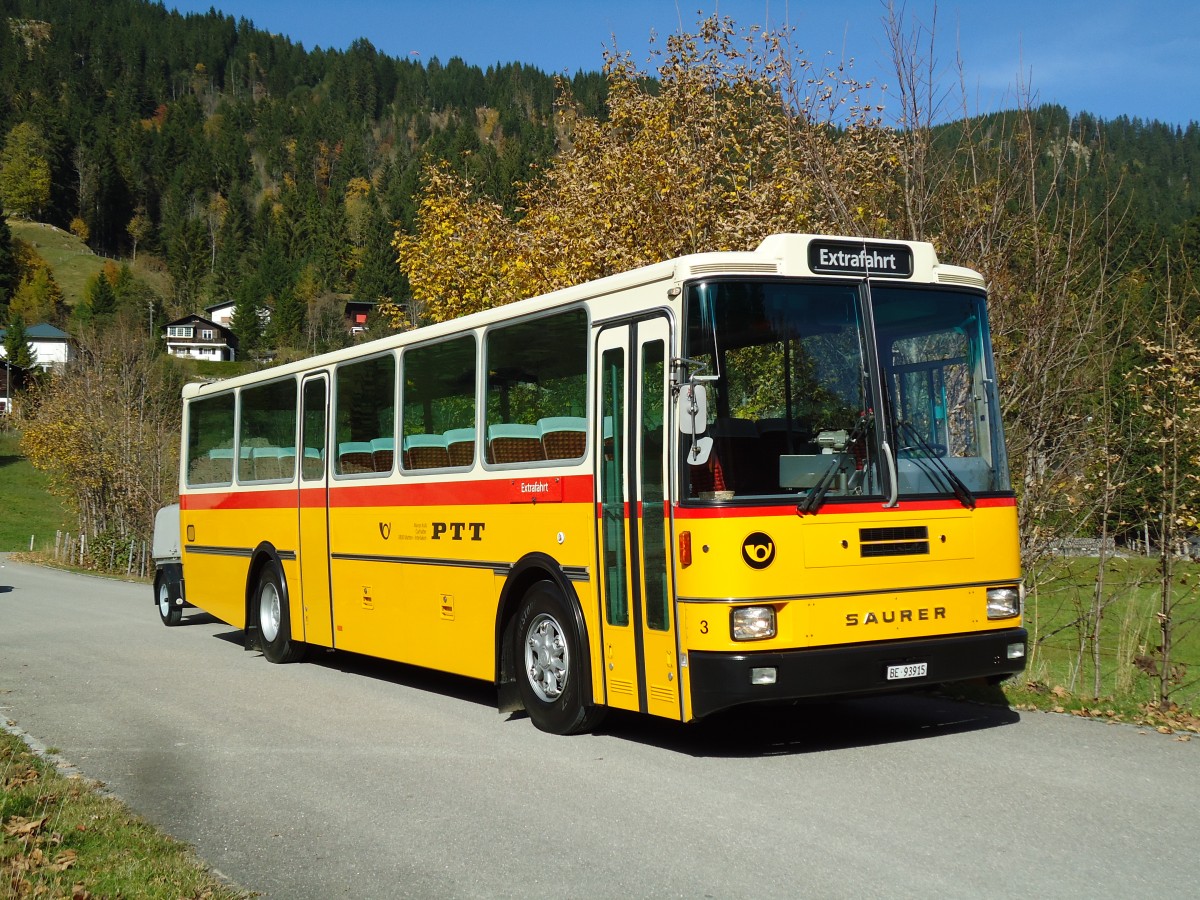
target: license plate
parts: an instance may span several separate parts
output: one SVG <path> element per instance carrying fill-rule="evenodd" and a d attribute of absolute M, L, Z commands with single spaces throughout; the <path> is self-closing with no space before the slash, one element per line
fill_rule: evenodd
<path fill-rule="evenodd" d="M 899 680 L 923 677 L 927 676 L 927 662 L 916 663 L 900 665 L 891 665 L 887 666 L 886 675 L 886 680 Z"/>

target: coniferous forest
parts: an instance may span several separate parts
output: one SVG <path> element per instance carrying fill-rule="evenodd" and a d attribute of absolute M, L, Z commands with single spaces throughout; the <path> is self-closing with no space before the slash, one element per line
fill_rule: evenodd
<path fill-rule="evenodd" d="M 183 16 L 142 0 L 84 4 L 63 0 L 5 0 L 0 38 L 0 132 L 6 140 L 1 196 L 9 215 L 33 218 L 79 233 L 98 254 L 126 259 L 151 257 L 169 275 L 168 316 L 227 299 L 270 306 L 277 333 L 258 335 L 256 317 L 243 316 L 239 336 L 246 351 L 263 344 L 315 349 L 304 328 L 308 306 L 322 294 L 346 294 L 366 300 L 404 295 L 405 287 L 390 246 L 394 222 L 411 223 L 422 162 L 446 159 L 491 196 L 511 207 L 514 185 L 555 150 L 553 78 L 517 64 L 482 71 L 457 59 L 424 63 L 381 55 L 364 38 L 345 51 L 310 50 L 218 13 Z M 593 112 L 602 110 L 605 82 L 597 71 L 573 78 L 573 94 Z"/>

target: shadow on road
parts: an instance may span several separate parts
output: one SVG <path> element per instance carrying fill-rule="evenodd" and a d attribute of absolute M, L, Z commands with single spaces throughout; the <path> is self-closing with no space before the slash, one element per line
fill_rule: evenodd
<path fill-rule="evenodd" d="M 185 611 L 177 627 L 220 623 L 221 620 L 207 613 L 196 610 Z M 240 643 L 242 631 L 233 632 L 228 639 L 232 642 Z M 217 635 L 220 637 L 226 637 L 223 635 Z"/>
<path fill-rule="evenodd" d="M 825 699 L 766 706 L 749 706 L 720 713 L 686 726 L 626 713 L 612 713 L 598 732 L 699 757 L 735 758 L 803 754 L 918 740 L 1015 724 L 1021 717 L 1006 706 L 967 702 L 933 693 L 916 693 L 859 698 Z"/>
<path fill-rule="evenodd" d="M 305 658 L 306 662 L 352 675 L 400 684 L 415 689 L 494 708 L 496 707 L 496 690 L 491 683 L 402 663 L 394 662 L 343 651 L 311 650 Z"/>
<path fill-rule="evenodd" d="M 971 695 L 985 702 L 970 702 L 933 691 L 858 698 L 819 699 L 772 705 L 749 706 L 720 712 L 698 722 L 684 724 L 612 709 L 594 734 L 636 742 L 696 757 L 736 758 L 804 754 L 926 739 L 1017 724 L 1020 714 L 1008 708 L 999 688 L 976 688 Z M 315 665 L 354 676 L 371 678 L 495 709 L 497 696 L 491 683 L 343 651 L 310 649 L 302 664 Z M 218 638 L 240 646 L 244 643 L 245 632 L 236 629 L 213 634 Z M 516 727 L 534 728 L 523 711 L 502 720 Z M 199 612 L 184 617 L 183 624 L 213 623 L 220 620 Z"/>

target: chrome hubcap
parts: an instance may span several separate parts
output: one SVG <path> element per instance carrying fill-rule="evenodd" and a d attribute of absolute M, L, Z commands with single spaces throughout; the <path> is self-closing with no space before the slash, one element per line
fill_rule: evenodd
<path fill-rule="evenodd" d="M 545 702 L 554 702 L 561 694 L 566 684 L 569 673 L 569 653 L 564 634 L 558 622 L 552 617 L 544 613 L 538 615 L 527 629 L 524 654 L 527 677 L 536 695 Z"/>
<path fill-rule="evenodd" d="M 281 610 L 280 595 L 274 583 L 268 583 L 263 586 L 260 594 L 259 611 L 261 637 L 268 643 L 274 642 L 280 632 Z"/>

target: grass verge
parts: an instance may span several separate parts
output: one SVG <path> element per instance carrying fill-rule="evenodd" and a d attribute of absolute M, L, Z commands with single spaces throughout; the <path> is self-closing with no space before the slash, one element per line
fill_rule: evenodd
<path fill-rule="evenodd" d="M 1007 703 L 1019 710 L 1044 710 L 1137 725 L 1165 733 L 1189 735 L 1200 731 L 1200 563 L 1177 559 L 1170 589 L 1175 600 L 1169 700 L 1164 704 L 1159 696 L 1161 651 L 1158 625 L 1162 591 L 1157 559 L 1141 557 L 1113 557 L 1107 561 L 1102 578 L 1102 621 L 1098 651 L 1091 642 L 1087 627 L 1097 587 L 1098 558 L 1054 558 L 1025 574 L 1030 588 L 1023 621 L 1031 640 L 1026 672 L 1002 686 Z M 1097 659 L 1099 671 L 1099 691 L 1096 687 Z"/>
<path fill-rule="evenodd" d="M 19 449 L 20 436 L 17 432 L 0 429 L 0 506 L 4 509 L 0 519 L 0 551 L 28 551 L 30 543 L 30 535 L 34 536 L 36 549 L 53 545 L 56 530 L 67 529 L 68 516 L 61 502 L 48 491 L 48 480 L 44 474 L 34 469 Z"/>
<path fill-rule="evenodd" d="M 16 735 L 0 729 L 0 889 L 6 897 L 66 897 L 75 900 L 122 897 L 170 900 L 246 900 L 255 894 L 227 885 L 208 870 L 187 846 L 163 834 L 132 813 L 116 799 L 99 794 L 94 784 L 76 775 L 64 775 Z"/>

